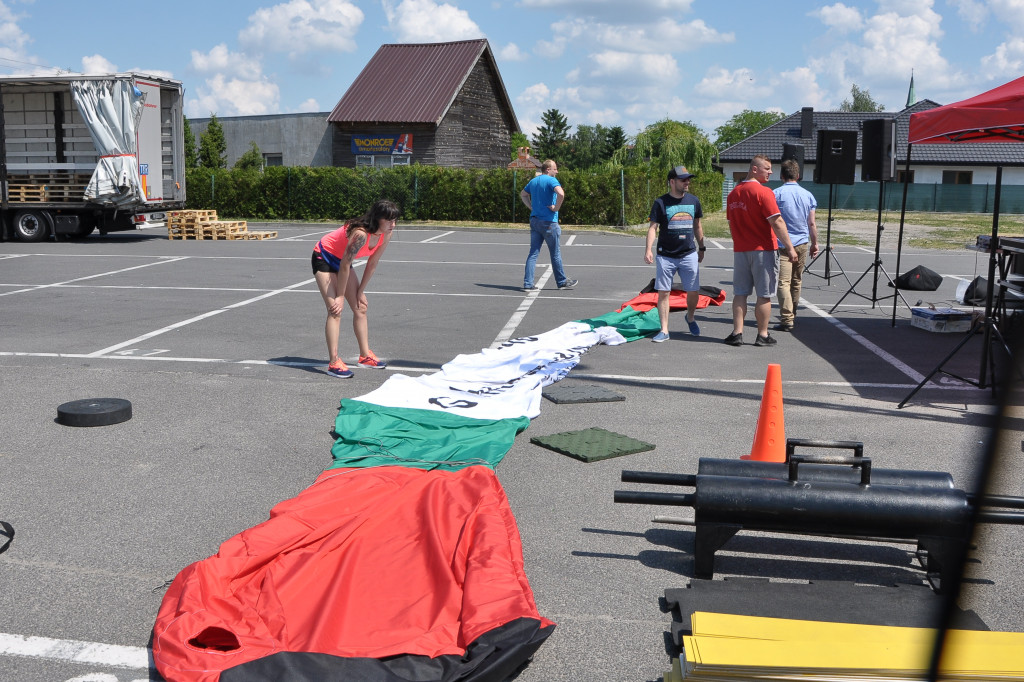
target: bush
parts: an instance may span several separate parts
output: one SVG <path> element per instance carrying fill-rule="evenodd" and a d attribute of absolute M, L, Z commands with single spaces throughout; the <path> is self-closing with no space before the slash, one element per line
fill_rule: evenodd
<path fill-rule="evenodd" d="M 472 169 L 416 165 L 390 168 L 268 167 L 263 170 L 194 168 L 187 170 L 187 208 L 216 209 L 221 216 L 248 220 L 316 220 L 341 221 L 361 215 L 378 199 L 391 199 L 402 208 L 404 220 L 418 220 L 528 223 L 529 216 L 518 195 L 534 173 L 501 169 Z M 620 168 L 610 167 L 602 170 L 562 171 L 558 177 L 567 194 L 559 218 L 565 224 L 612 225 L 646 224 L 653 200 L 668 190 L 664 177 L 652 178 L 647 170 L 640 167 Z M 690 190 L 702 200 L 706 214 L 721 210 L 722 174 L 704 173 L 695 178 Z"/>

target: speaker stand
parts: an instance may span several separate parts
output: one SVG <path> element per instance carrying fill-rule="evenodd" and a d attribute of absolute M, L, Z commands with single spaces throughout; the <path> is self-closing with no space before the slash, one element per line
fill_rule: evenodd
<path fill-rule="evenodd" d="M 884 181 L 879 182 L 879 195 L 876 234 L 876 240 L 873 263 L 864 271 L 829 311 L 831 315 L 851 293 L 872 302 L 872 309 L 876 307 L 877 302 L 898 296 L 909 310 L 911 307 L 899 289 L 895 287 L 894 281 L 884 267 L 880 255 L 880 240 L 884 227 L 882 223 L 882 209 L 884 201 Z M 894 294 L 878 297 L 878 276 L 879 270 L 885 275 L 888 285 L 894 288 Z M 856 287 L 868 274 L 873 272 L 873 283 L 872 292 L 870 296 L 856 291 Z"/>
<path fill-rule="evenodd" d="M 804 274 L 811 275 L 825 279 L 827 284 L 830 285 L 832 276 L 831 261 L 834 260 L 839 269 L 839 273 L 845 277 L 848 283 L 852 284 L 845 272 L 838 258 L 831 250 L 831 236 L 832 214 L 834 184 L 830 183 L 829 188 L 828 213 L 826 231 L 826 246 L 812 261 L 805 266 L 804 270 Z M 811 271 L 811 268 L 817 260 L 823 256 L 825 257 L 824 264 L 824 274 L 819 274 Z"/>

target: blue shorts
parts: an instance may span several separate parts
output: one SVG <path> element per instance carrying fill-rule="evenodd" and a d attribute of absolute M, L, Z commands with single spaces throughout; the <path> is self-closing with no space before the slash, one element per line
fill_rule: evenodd
<path fill-rule="evenodd" d="M 771 298 L 776 292 L 779 267 L 779 252 L 774 250 L 734 252 L 733 296 L 749 296 L 752 292 L 762 298 Z"/>
<path fill-rule="evenodd" d="M 678 273 L 683 291 L 699 291 L 698 252 L 694 251 L 680 258 L 673 258 L 657 255 L 655 260 L 656 266 L 655 291 L 671 291 L 674 277 Z"/>

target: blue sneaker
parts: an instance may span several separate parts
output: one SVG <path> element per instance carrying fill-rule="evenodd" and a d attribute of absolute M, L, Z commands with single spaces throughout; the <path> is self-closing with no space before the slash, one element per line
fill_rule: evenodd
<path fill-rule="evenodd" d="M 332 363 L 328 366 L 327 371 L 328 374 L 339 378 L 349 378 L 353 377 L 353 372 L 347 367 L 345 363 L 339 360 L 337 363 Z"/>
<path fill-rule="evenodd" d="M 652 342 L 659 343 L 664 342 L 670 338 L 669 334 L 665 332 L 660 332 L 652 338 Z"/>
<path fill-rule="evenodd" d="M 698 325 L 695 320 L 693 321 L 688 321 L 688 325 L 690 333 L 694 336 L 700 336 L 700 329 Z"/>

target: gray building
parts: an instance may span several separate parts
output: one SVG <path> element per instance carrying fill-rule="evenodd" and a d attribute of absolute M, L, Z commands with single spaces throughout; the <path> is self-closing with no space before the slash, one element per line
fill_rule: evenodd
<path fill-rule="evenodd" d="M 229 169 L 251 146 L 252 141 L 258 145 L 266 166 L 332 166 L 332 133 L 327 120 L 329 112 L 247 116 L 217 117 L 224 131 L 226 146 L 226 158 Z M 189 124 L 198 144 L 201 136 L 207 129 L 210 118 L 189 119 Z"/>

